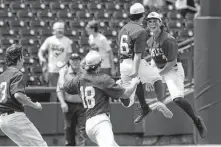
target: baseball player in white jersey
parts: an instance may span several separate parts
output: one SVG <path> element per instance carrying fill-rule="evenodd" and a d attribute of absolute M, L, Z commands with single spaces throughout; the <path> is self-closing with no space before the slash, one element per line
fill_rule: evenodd
<path fill-rule="evenodd" d="M 120 31 L 118 35 L 118 40 L 119 52 L 121 60 L 120 67 L 121 78 L 123 86 L 127 86 L 130 80 L 134 77 L 138 76 L 141 80 L 142 84 L 139 84 L 136 93 L 138 97 L 141 107 L 141 112 L 135 120 L 134 122 L 137 123 L 141 121 L 144 116 L 148 114 L 151 110 L 148 104 L 146 104 L 144 96 L 143 84 L 148 83 L 153 84 L 155 89 L 158 100 L 163 100 L 163 86 L 162 79 L 157 70 L 148 64 L 145 59 L 142 58 L 142 55 L 145 50 L 146 43 L 147 39 L 147 34 L 146 30 L 142 26 L 142 24 L 144 17 L 145 10 L 143 5 L 139 3 L 134 3 L 130 8 L 130 22 L 125 25 Z M 174 115 L 172 113 L 161 101 L 157 101 L 155 106 L 162 112 L 165 117 L 170 118 Z M 135 91 L 131 98 L 129 104 L 124 101 L 121 102 L 128 107 L 134 103 Z"/>
<path fill-rule="evenodd" d="M 151 55 L 152 60 L 151 61 L 151 65 L 158 70 L 159 74 L 161 75 L 167 86 L 174 103 L 185 111 L 190 117 L 193 121 L 200 134 L 201 137 L 205 137 L 207 130 L 205 125 L 201 117 L 197 116 L 196 115 L 194 110 L 190 103 L 185 99 L 184 98 L 184 70 L 180 61 L 178 54 L 178 45 L 175 38 L 170 34 L 165 31 L 164 30 L 164 26 L 163 26 L 161 18 L 159 14 L 155 12 L 151 12 L 147 17 L 147 25 L 150 30 L 153 34 L 153 35 L 147 42 L 149 51 Z"/>

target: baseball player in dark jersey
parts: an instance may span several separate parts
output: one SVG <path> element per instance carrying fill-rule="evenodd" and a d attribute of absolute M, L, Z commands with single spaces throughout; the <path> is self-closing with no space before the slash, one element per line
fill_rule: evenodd
<path fill-rule="evenodd" d="M 73 52 L 68 62 L 59 72 L 59 76 L 57 86 L 57 94 L 59 101 L 60 101 L 62 110 L 64 114 L 64 122 L 65 140 L 66 138 L 65 145 L 68 146 L 85 146 L 87 135 L 86 137 L 85 127 L 85 123 L 86 119 L 85 114 L 86 110 L 83 106 L 81 99 L 78 95 L 70 95 L 64 91 L 62 87 L 60 86 L 63 86 L 64 78 L 65 73 L 70 74 L 73 76 L 78 76 L 76 75 L 81 74 L 81 70 L 80 66 L 81 58 L 78 54 L 74 53 Z"/>
<path fill-rule="evenodd" d="M 137 78 L 133 78 L 130 85 L 126 89 L 115 83 L 114 79 L 107 75 L 99 72 L 102 60 L 101 57 L 97 51 L 90 51 L 86 56 L 84 61 L 85 61 L 84 65 L 85 73 L 82 74 L 70 80 L 64 84 L 64 89 L 67 93 L 72 94 L 79 94 L 83 102 L 84 107 L 87 108 L 86 115 L 86 133 L 90 139 L 101 147 L 114 147 L 118 146 L 114 139 L 114 136 L 112 130 L 112 126 L 110 120 L 109 111 L 110 113 L 109 106 L 109 97 L 116 99 L 122 98 L 126 99 L 130 97 L 137 85 L 141 81 Z"/>
<path fill-rule="evenodd" d="M 153 34 L 153 35 L 147 42 L 149 50 L 150 53 L 152 58 L 151 63 L 153 67 L 157 68 L 157 69 L 162 77 L 166 83 L 172 99 L 174 103 L 185 111 L 190 117 L 193 121 L 201 136 L 201 137 L 205 137 L 207 130 L 205 125 L 201 117 L 197 116 L 196 115 L 194 110 L 190 103 L 185 99 L 184 98 L 184 71 L 181 63 L 178 56 L 178 45 L 175 38 L 170 34 L 165 31 L 164 30 L 164 26 L 162 25 L 162 21 L 160 16 L 159 14 L 155 12 L 151 12 L 147 17 L 147 25 L 150 30 Z"/>
<path fill-rule="evenodd" d="M 43 139 L 40 133 L 33 124 L 26 116 L 24 112 L 24 105 L 32 107 L 39 110 L 43 110 L 41 104 L 37 102 L 32 102 L 30 98 L 25 95 L 25 83 L 23 74 L 20 70 L 23 66 L 24 61 L 23 52 L 22 46 L 14 44 L 6 50 L 5 61 L 7 65 L 7 69 L 0 75 L 0 93 L 1 91 L 0 98 L 0 127 L 3 133 L 5 134 L 13 141 L 19 146 L 47 146 L 46 142 Z"/>
<path fill-rule="evenodd" d="M 134 3 L 130 8 L 130 22 L 123 26 L 118 35 L 118 41 L 117 41 L 119 48 L 119 55 L 121 60 L 120 67 L 121 79 L 124 87 L 126 87 L 131 79 L 138 76 L 142 82 L 138 86 L 136 94 L 137 94 L 141 107 L 141 112 L 135 120 L 134 122 L 137 123 L 141 121 L 144 116 L 148 114 L 151 110 L 148 104 L 145 102 L 143 86 L 142 84 L 149 83 L 153 84 L 155 89 L 158 100 L 163 100 L 163 86 L 162 79 L 157 70 L 148 64 L 144 58 L 143 60 L 142 54 L 144 53 L 147 39 L 147 31 L 143 28 L 142 24 L 144 17 L 145 10 L 143 5 L 139 3 Z M 165 117 L 170 118 L 174 115 L 172 113 L 162 102 L 158 101 L 156 103 L 158 107 L 155 107 L 162 112 Z M 130 103 L 122 101 L 123 105 L 129 107 L 134 103 L 135 91 L 130 98 Z"/>

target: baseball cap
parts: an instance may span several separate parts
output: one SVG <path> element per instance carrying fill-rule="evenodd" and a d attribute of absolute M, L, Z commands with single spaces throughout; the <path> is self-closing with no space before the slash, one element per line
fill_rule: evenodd
<path fill-rule="evenodd" d="M 130 8 L 130 14 L 138 14 L 146 12 L 145 11 L 144 6 L 140 3 L 134 3 Z"/>
<path fill-rule="evenodd" d="M 70 59 L 71 60 L 81 60 L 81 56 L 80 58 L 79 54 L 75 53 L 72 53 Z"/>
<path fill-rule="evenodd" d="M 53 26 L 53 30 L 60 29 L 64 29 L 64 23 L 62 22 L 55 22 Z"/>
<path fill-rule="evenodd" d="M 85 65 L 88 66 L 92 66 L 100 64 L 102 61 L 102 59 L 100 55 L 97 51 L 90 51 L 85 57 Z"/>
<path fill-rule="evenodd" d="M 148 14 L 147 19 L 147 20 L 152 19 L 160 19 L 158 20 L 162 21 L 161 18 L 160 14 L 159 14 L 156 12 L 152 12 Z"/>

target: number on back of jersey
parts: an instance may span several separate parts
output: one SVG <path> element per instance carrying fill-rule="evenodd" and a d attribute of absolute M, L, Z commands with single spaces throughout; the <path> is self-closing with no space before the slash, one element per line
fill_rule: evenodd
<path fill-rule="evenodd" d="M 6 94 L 7 90 L 6 92 L 7 88 L 7 82 L 3 82 L 1 83 L 0 84 L 0 103 L 5 103 L 7 100 L 7 96 Z"/>
<path fill-rule="evenodd" d="M 89 108 L 89 109 L 94 107 L 95 105 L 95 97 L 94 99 L 95 95 L 95 89 L 91 86 L 84 87 L 86 88 L 84 90 L 83 86 L 80 87 L 82 101 L 83 101 L 84 108 Z"/>

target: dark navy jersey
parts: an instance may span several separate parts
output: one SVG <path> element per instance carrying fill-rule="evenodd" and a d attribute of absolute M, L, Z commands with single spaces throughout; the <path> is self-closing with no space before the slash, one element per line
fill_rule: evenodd
<path fill-rule="evenodd" d="M 132 58 L 133 58 L 135 53 L 143 53 L 145 50 L 146 43 L 147 39 L 147 35 L 148 35 L 145 29 L 140 25 L 136 22 L 131 21 L 123 27 L 120 31 L 118 35 L 117 43 L 119 47 L 119 55 L 121 59 Z"/>
<path fill-rule="evenodd" d="M 24 77 L 22 72 L 17 69 L 12 67 L 8 67 L 0 76 L 0 112 L 16 111 L 20 112 L 24 112 L 24 108 L 22 104 L 15 99 L 14 94 L 18 92 L 25 93 L 25 82 Z"/>
<path fill-rule="evenodd" d="M 176 59 L 180 60 L 179 59 L 178 52 L 178 45 L 176 39 L 170 34 L 164 31 L 162 31 L 158 38 L 154 39 L 153 35 L 147 42 L 149 53 L 151 54 L 151 58 L 155 61 L 157 67 L 159 68 L 163 68 L 166 64 L 168 62 L 170 62 Z"/>
<path fill-rule="evenodd" d="M 109 113 L 109 98 L 118 99 L 124 94 L 125 90 L 125 89 L 115 83 L 115 81 L 109 76 L 108 75 L 99 73 L 100 74 L 89 74 L 85 73 L 83 74 L 78 76 L 69 81 L 64 84 L 64 89 L 67 93 L 72 94 L 79 94 L 82 100 L 84 107 L 87 108 L 86 117 L 87 119 L 102 113 Z"/>

